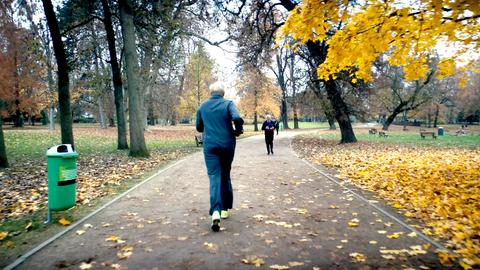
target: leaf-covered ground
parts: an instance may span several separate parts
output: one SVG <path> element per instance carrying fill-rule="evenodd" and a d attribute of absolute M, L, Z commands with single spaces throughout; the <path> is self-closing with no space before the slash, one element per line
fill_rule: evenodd
<path fill-rule="evenodd" d="M 112 192 L 112 187 L 120 185 L 126 180 L 139 177 L 143 174 L 152 170 L 163 163 L 176 159 L 195 150 L 193 138 L 194 131 L 192 127 L 183 127 L 179 128 L 152 128 L 151 132 L 146 132 L 147 145 L 151 151 L 151 157 L 147 159 L 135 159 L 128 156 L 128 151 L 116 151 L 116 129 L 80 128 L 75 128 L 74 133 L 77 151 L 80 155 L 77 161 L 78 182 L 77 195 L 77 204 L 84 204 Z M 6 130 L 5 135 L 8 154 L 11 167 L 0 171 L 0 222 L 33 213 L 46 207 L 47 201 L 47 185 L 46 166 L 47 162 L 45 154 L 47 148 L 56 144 L 60 141 L 58 131 L 51 132 L 36 128 L 38 129 L 15 130 Z"/>
<path fill-rule="evenodd" d="M 448 248 L 453 249 L 460 260 L 459 263 L 466 269 L 480 266 L 480 148 L 466 148 L 418 147 L 411 144 L 406 144 L 365 141 L 353 144 L 339 145 L 337 140 L 321 139 L 317 137 L 309 137 L 305 136 L 294 140 L 294 146 L 300 155 L 317 164 L 321 164 L 336 169 L 339 177 L 365 189 L 376 193 L 391 203 L 393 207 L 401 210 L 407 218 L 417 218 L 422 220 L 425 225 L 423 229 L 424 234 L 446 239 Z M 441 261 L 448 264 L 453 258 L 443 253 L 439 253 Z"/>

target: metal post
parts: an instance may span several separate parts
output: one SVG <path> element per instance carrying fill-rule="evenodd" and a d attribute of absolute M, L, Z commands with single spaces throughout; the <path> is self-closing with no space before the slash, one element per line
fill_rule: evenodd
<path fill-rule="evenodd" d="M 43 222 L 45 223 L 43 224 L 49 224 L 51 222 L 52 218 L 52 212 L 50 208 L 48 208 L 47 220 Z"/>

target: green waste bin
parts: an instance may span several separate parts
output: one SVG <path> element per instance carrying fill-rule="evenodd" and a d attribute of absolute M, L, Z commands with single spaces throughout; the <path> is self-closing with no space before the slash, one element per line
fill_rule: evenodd
<path fill-rule="evenodd" d="M 439 136 L 443 136 L 444 134 L 444 128 L 443 127 L 439 127 L 438 130 L 438 134 Z"/>
<path fill-rule="evenodd" d="M 78 154 L 70 144 L 62 144 L 51 147 L 47 151 L 47 166 L 48 188 L 48 215 L 46 223 L 50 223 L 51 219 L 51 211 L 59 211 L 69 209 L 75 205 L 77 184 L 76 161 Z"/>

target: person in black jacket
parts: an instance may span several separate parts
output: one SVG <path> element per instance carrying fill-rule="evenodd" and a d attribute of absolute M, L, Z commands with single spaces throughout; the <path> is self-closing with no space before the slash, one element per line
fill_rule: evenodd
<path fill-rule="evenodd" d="M 274 122 L 271 120 L 271 116 L 269 115 L 266 116 L 266 120 L 262 125 L 262 130 L 264 130 L 266 147 L 267 147 L 267 155 L 274 154 L 273 149 L 273 140 L 274 136 L 275 126 Z"/>

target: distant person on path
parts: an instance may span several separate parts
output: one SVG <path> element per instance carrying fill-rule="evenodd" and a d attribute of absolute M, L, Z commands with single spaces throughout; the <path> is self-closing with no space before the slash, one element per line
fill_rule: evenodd
<path fill-rule="evenodd" d="M 266 120 L 262 125 L 262 130 L 264 130 L 266 147 L 267 147 L 267 155 L 274 154 L 273 149 L 273 140 L 274 136 L 275 126 L 274 122 L 271 120 L 271 116 L 269 115 L 266 116 Z"/>
<path fill-rule="evenodd" d="M 243 133 L 243 119 L 241 118 L 235 105 L 232 101 L 224 99 L 225 92 L 223 83 L 217 82 L 210 86 L 211 97 L 201 104 L 196 114 L 196 130 L 203 133 L 203 146 L 204 156 L 210 184 L 210 206 L 209 213 L 211 216 L 211 229 L 214 231 L 220 231 L 220 218 L 228 218 L 233 202 L 233 193 L 230 175 L 231 166 L 234 156 L 236 141 L 235 137 Z M 232 126 L 232 120 L 235 126 L 234 130 Z"/>
<path fill-rule="evenodd" d="M 278 136 L 279 128 L 279 120 L 273 117 L 272 120 L 273 121 L 276 132 L 277 137 Z"/>

